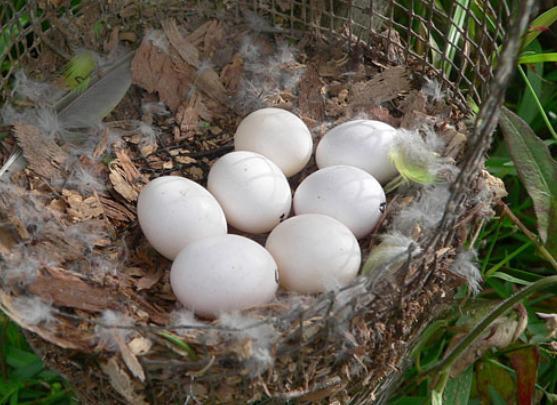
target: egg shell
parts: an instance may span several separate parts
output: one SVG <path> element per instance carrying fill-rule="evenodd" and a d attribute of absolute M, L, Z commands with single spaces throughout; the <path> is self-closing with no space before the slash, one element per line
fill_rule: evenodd
<path fill-rule="evenodd" d="M 361 262 L 361 252 L 357 240 L 347 227 L 333 218 L 318 214 L 305 214 L 288 219 L 276 227 L 270 234 L 266 243 L 266 247 L 275 260 L 278 266 L 280 284 L 287 289 L 301 293 L 314 293 L 326 291 L 344 286 L 354 279 L 358 272 Z"/>
<path fill-rule="evenodd" d="M 384 184 L 395 177 L 398 172 L 389 155 L 394 141 L 396 130 L 389 125 L 379 121 L 367 120 L 353 120 L 334 127 L 323 136 L 316 149 L 316 161 L 318 168 L 340 165 L 354 166 L 363 170 L 374 176 L 380 183 Z"/>
<path fill-rule="evenodd" d="M 215 317 L 226 311 L 240 310 L 267 303 L 273 299 L 278 286 L 277 266 L 270 253 L 257 243 L 243 236 L 228 234 L 192 242 L 179 253 L 172 265 L 170 275 L 171 287 L 178 300 L 185 306 L 201 316 L 208 317 Z"/>
<path fill-rule="evenodd" d="M 264 108 L 251 113 L 242 120 L 237 129 L 234 139 L 235 150 L 256 152 L 268 158 L 276 164 L 283 172 L 288 177 L 300 172 L 308 162 L 311 156 L 313 147 L 313 140 L 309 130 L 303 121 L 291 112 L 277 108 Z"/>
<path fill-rule="evenodd" d="M 227 225 L 224 213 L 216 199 L 204 188 L 198 184 L 188 179 L 176 176 L 162 176 L 151 181 L 142 189 L 139 195 L 137 205 L 137 213 L 140 226 L 149 243 L 161 254 L 171 260 L 175 258 L 179 251 L 192 241 L 218 235 L 227 234 Z"/>
<path fill-rule="evenodd" d="M 226 154 L 216 161 L 210 170 L 208 178 L 208 188 L 221 205 L 229 224 L 242 231 L 255 234 L 268 232 L 289 215 L 291 209 L 292 193 L 288 181 L 282 172 L 273 162 L 261 155 L 253 152 L 239 151 Z"/>
<path fill-rule="evenodd" d="M 382 187 L 373 176 L 358 168 L 349 166 L 331 166 L 317 171 L 305 178 L 298 187 L 294 195 L 294 210 L 296 214 L 308 214 L 313 213 L 331 216 L 346 225 L 355 235 L 359 239 L 369 234 L 378 222 L 386 206 L 386 198 Z"/>

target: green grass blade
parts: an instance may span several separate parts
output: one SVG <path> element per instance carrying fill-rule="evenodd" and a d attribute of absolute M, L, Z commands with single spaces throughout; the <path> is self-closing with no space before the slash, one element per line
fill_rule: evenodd
<path fill-rule="evenodd" d="M 531 64 L 549 62 L 557 62 L 557 53 L 553 52 L 546 53 L 541 53 L 530 55 L 523 55 L 519 57 L 518 62 L 520 64 Z"/>
<path fill-rule="evenodd" d="M 535 102 L 549 131 L 556 141 L 557 139 L 557 133 L 553 127 L 537 95 L 523 69 L 519 66 L 517 69 L 524 81 L 529 91 L 531 92 Z"/>
<path fill-rule="evenodd" d="M 509 262 L 515 257 L 519 256 L 523 251 L 530 247 L 533 243 L 534 242 L 529 241 L 528 242 L 508 255 L 506 255 L 504 259 L 499 262 L 486 271 L 485 274 L 486 278 L 488 278 L 492 276 L 501 268 Z"/>
<path fill-rule="evenodd" d="M 463 30 L 466 19 L 466 11 L 469 6 L 469 0 L 456 0 L 450 26 L 447 43 L 445 56 L 447 60 L 445 60 L 443 70 L 448 78 L 452 69 L 451 61 L 452 63 L 458 48 L 457 47 L 462 35 L 461 33 Z"/>
<path fill-rule="evenodd" d="M 523 49 L 525 48 L 540 35 L 541 32 L 548 30 L 551 25 L 557 20 L 557 5 L 542 14 L 532 21 L 523 42 Z"/>

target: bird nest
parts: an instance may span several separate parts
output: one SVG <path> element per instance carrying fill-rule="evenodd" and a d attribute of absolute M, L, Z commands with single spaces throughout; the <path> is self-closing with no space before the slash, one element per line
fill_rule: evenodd
<path fill-rule="evenodd" d="M 28 338 L 47 363 L 67 377 L 84 403 L 103 403 L 236 403 L 295 400 L 306 401 L 332 400 L 364 402 L 383 394 L 387 383 L 394 380 L 413 341 L 429 320 L 449 305 L 457 287 L 467 280 L 474 289 L 478 283 L 473 262 L 463 246 L 472 243 L 482 221 L 491 214 L 490 206 L 503 192 L 499 182 L 477 167 L 456 209 L 446 209 L 469 135 L 468 115 L 459 98 L 436 81 L 437 73 L 419 61 L 402 55 L 405 45 L 392 30 L 371 46 L 339 25 L 336 37 L 311 30 L 292 37 L 279 18 L 272 24 L 259 15 L 224 4 L 217 13 L 168 5 L 176 19 L 161 17 L 158 6 L 138 7 L 131 3 L 90 4 L 60 19 L 48 4 L 44 6 L 53 28 L 41 36 L 41 48 L 21 60 L 24 69 L 15 75 L 3 113 L 9 135 L 2 140 L 2 162 L 20 147 L 27 166 L 13 165 L 0 184 L 1 309 L 28 332 Z M 354 118 L 377 119 L 404 130 L 409 146 L 435 176 L 435 183 L 424 186 L 401 181 L 389 194 L 387 210 L 373 234 L 360 241 L 365 264 L 374 268 L 344 288 L 319 295 L 299 295 L 281 291 L 272 303 L 210 321 L 197 318 L 177 303 L 169 284 L 170 262 L 155 252 L 142 235 L 136 216 L 137 195 L 148 181 L 162 175 L 180 175 L 204 184 L 213 161 L 233 148 L 234 129 L 245 114 L 268 105 L 294 111 L 310 127 L 315 143 L 333 126 Z M 66 63 L 67 50 L 78 45 L 95 50 L 99 66 L 113 66 L 115 61 L 128 60 L 132 84 L 123 99 L 102 124 L 69 131 L 63 117 L 44 107 L 61 93 L 60 73 Z M 313 160 L 302 173 L 289 180 L 293 188 L 316 167 Z M 442 227 L 446 215 L 455 215 L 454 227 Z M 288 15 L 290 2 L 278 2 Z M 254 238 L 263 243 L 265 235 Z"/>

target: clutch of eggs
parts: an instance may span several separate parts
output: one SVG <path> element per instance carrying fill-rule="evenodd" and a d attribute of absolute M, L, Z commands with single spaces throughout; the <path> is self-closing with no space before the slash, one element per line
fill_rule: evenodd
<path fill-rule="evenodd" d="M 398 174 L 389 157 L 395 129 L 378 121 L 362 120 L 350 121 L 333 128 L 323 138 L 316 149 L 316 162 L 319 168 L 300 183 L 293 198 L 287 178 L 301 171 L 309 161 L 313 146 L 312 136 L 304 122 L 290 112 L 275 108 L 264 108 L 250 114 L 242 120 L 235 134 L 235 151 L 219 158 L 210 169 L 207 185 L 208 191 L 195 182 L 180 177 L 164 176 L 154 180 L 144 187 L 138 199 L 138 220 L 146 238 L 159 253 L 174 261 L 170 273 L 171 286 L 179 302 L 203 317 L 217 317 L 222 311 L 239 310 L 267 303 L 274 298 L 279 282 L 284 288 L 301 293 L 317 293 L 344 286 L 356 277 L 361 264 L 361 253 L 357 239 L 369 234 L 377 223 L 385 207 L 386 199 L 380 183 L 385 183 Z M 271 232 L 264 247 L 243 236 L 227 234 L 227 223 L 240 231 L 255 234 Z M 296 216 L 288 219 L 293 199 Z"/>

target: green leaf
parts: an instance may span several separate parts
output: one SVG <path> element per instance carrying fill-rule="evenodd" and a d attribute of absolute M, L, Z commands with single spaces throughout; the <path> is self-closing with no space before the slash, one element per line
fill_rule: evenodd
<path fill-rule="evenodd" d="M 557 162 L 552 158 L 548 148 L 535 134 L 525 121 L 503 106 L 501 113 L 500 125 L 512 159 L 515 165 L 521 180 L 533 201 L 536 215 L 538 232 L 543 242 L 547 244 L 550 254 L 557 255 L 557 238 L 553 237 L 548 239 L 548 235 L 557 235 Z"/>
<path fill-rule="evenodd" d="M 531 283 L 508 274 L 504 273 L 497 272 L 491 276 L 496 278 L 510 282 L 514 284 L 523 285 L 530 285 Z"/>
<path fill-rule="evenodd" d="M 547 52 L 549 53 L 526 54 L 519 57 L 518 62 L 520 64 L 531 64 L 549 62 L 557 62 L 557 53 L 553 52 Z"/>
<path fill-rule="evenodd" d="M 473 379 L 473 367 L 471 366 L 459 375 L 449 380 L 444 391 L 444 404 L 464 405 L 468 405 Z"/>
<path fill-rule="evenodd" d="M 511 403 L 515 395 L 515 383 L 510 373 L 506 370 L 489 361 L 479 361 L 476 366 L 476 388 L 482 402 L 487 404 L 502 399 L 504 404 Z"/>
<path fill-rule="evenodd" d="M 523 42 L 523 48 L 527 47 L 530 43 L 540 35 L 540 33 L 548 29 L 557 19 L 557 5 L 543 13 L 535 19 L 531 23 Z"/>
<path fill-rule="evenodd" d="M 518 404 L 530 404 L 534 403 L 535 386 L 537 379 L 537 373 L 540 356 L 537 347 L 531 346 L 514 351 L 507 354 L 510 359 L 513 368 L 516 372 L 517 390 L 517 396 Z"/>

